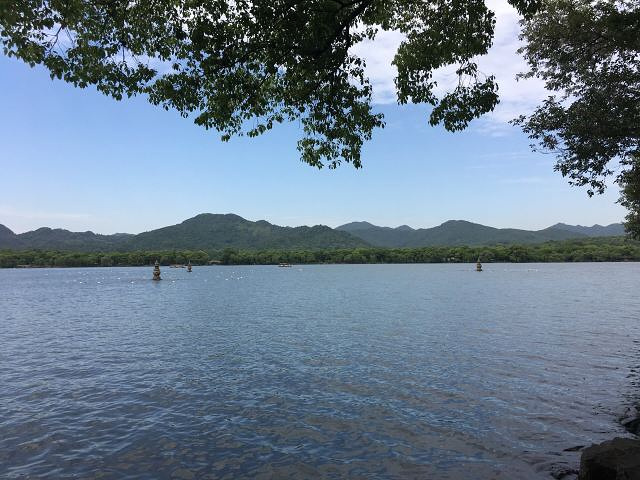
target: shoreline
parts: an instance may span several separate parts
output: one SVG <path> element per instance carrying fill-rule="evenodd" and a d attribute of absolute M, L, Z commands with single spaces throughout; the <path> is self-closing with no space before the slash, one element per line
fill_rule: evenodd
<path fill-rule="evenodd" d="M 589 262 L 640 262 L 640 242 L 618 237 L 610 239 L 598 239 L 521 245 L 515 244 L 502 244 L 487 246 L 435 246 L 413 247 L 302 248 L 292 245 L 278 248 L 245 246 L 240 248 L 222 247 L 215 249 L 155 249 L 124 251 L 84 251 L 54 248 L 26 250 L 10 249 L 0 250 L 0 268 L 131 266 L 148 266 L 158 261 L 163 266 L 191 263 L 196 266 L 213 264 L 232 265 L 275 265 L 282 264 L 301 265 L 324 264 L 424 264 L 473 263 L 480 262 L 484 264 L 503 263 L 566 263 Z"/>
<path fill-rule="evenodd" d="M 475 266 L 477 262 L 357 262 L 311 262 L 307 263 L 300 263 L 290 264 L 294 267 L 296 266 L 349 265 L 359 266 L 366 265 L 471 265 Z M 98 265 L 94 264 L 90 265 L 32 265 L 0 266 L 0 269 L 12 270 L 35 269 L 61 269 L 84 268 L 114 268 L 118 267 L 127 268 L 153 268 L 154 263 L 144 265 L 134 264 Z M 616 264 L 625 263 L 631 264 L 640 263 L 640 260 L 605 260 L 601 261 L 593 260 L 559 261 L 537 261 L 495 262 L 482 262 L 483 265 L 521 265 L 544 264 L 571 264 L 592 263 L 603 264 L 612 263 Z M 222 267 L 245 266 L 267 266 L 278 267 L 280 263 L 221 263 L 199 264 L 191 262 L 194 267 Z M 167 268 L 177 268 L 167 264 L 160 263 L 160 266 Z"/>
<path fill-rule="evenodd" d="M 620 423 L 627 432 L 633 435 L 638 438 L 640 438 L 640 403 L 636 403 L 628 407 L 625 413 L 619 420 Z"/>
<path fill-rule="evenodd" d="M 200 263 L 190 262 L 195 267 L 244 267 L 248 266 L 259 267 L 277 267 L 284 263 L 294 267 L 316 265 L 471 265 L 476 266 L 477 261 L 440 261 L 422 262 L 418 261 L 410 262 L 386 262 L 382 261 L 378 262 L 297 262 L 296 263 L 280 262 L 257 263 L 245 262 L 224 263 L 220 261 L 213 260 L 206 263 Z M 0 269 L 13 270 L 39 269 L 46 268 L 101 268 L 126 267 L 153 268 L 155 262 L 145 264 L 123 263 L 108 265 L 93 264 L 71 265 L 36 264 L 21 264 L 9 266 L 0 265 Z M 549 264 L 604 263 L 640 263 L 640 259 L 624 260 L 551 260 L 495 261 L 482 261 L 482 265 L 520 265 Z M 164 263 L 160 262 L 160 266 L 166 268 L 176 268 L 173 263 Z"/>

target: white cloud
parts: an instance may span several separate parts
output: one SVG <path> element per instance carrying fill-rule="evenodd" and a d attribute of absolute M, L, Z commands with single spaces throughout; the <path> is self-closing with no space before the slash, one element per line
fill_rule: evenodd
<path fill-rule="evenodd" d="M 520 28 L 518 23 L 519 17 L 517 11 L 504 0 L 487 0 L 487 5 L 496 15 L 496 25 L 494 43 L 487 55 L 478 59 L 479 70 L 486 75 L 495 75 L 499 86 L 500 103 L 493 112 L 484 116 L 475 126 L 489 134 L 500 135 L 509 129 L 508 121 L 523 113 L 528 113 L 548 95 L 541 81 L 537 79 L 531 79 L 516 81 L 516 75 L 527 70 L 527 66 L 523 58 L 516 53 L 521 44 L 518 38 Z M 375 104 L 391 104 L 396 102 L 395 86 L 393 81 L 397 72 L 391 63 L 398 47 L 404 37 L 400 32 L 380 32 L 375 40 L 361 43 L 353 48 L 353 53 L 364 58 L 367 64 L 366 70 L 373 87 Z M 455 65 L 434 72 L 434 77 L 438 82 L 438 94 L 449 89 L 458 80 L 454 73 Z"/>
<path fill-rule="evenodd" d="M 383 104 L 387 104 L 396 103 L 396 91 L 394 83 L 394 79 L 397 74 L 397 69 L 392 63 L 393 59 L 400 44 L 404 38 L 404 35 L 396 31 L 380 31 L 377 35 L 374 41 L 367 40 L 355 45 L 352 49 L 352 53 L 365 59 L 366 63 L 366 71 L 373 88 L 374 103 Z"/>

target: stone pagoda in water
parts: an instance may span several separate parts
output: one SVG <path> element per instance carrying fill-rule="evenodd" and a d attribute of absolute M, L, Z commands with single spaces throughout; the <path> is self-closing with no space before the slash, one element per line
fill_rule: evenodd
<path fill-rule="evenodd" d="M 188 262 L 187 268 L 187 272 L 192 272 L 192 266 L 190 260 Z"/>
<path fill-rule="evenodd" d="M 159 281 L 161 280 L 161 276 L 160 267 L 158 260 L 156 260 L 155 263 L 153 273 L 153 280 L 155 281 Z"/>
<path fill-rule="evenodd" d="M 477 262 L 476 267 L 476 271 L 478 272 L 482 272 L 482 265 L 480 261 L 480 260 L 479 256 Z"/>

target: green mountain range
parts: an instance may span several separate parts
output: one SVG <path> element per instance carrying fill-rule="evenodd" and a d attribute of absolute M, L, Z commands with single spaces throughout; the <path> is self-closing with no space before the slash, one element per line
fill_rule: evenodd
<path fill-rule="evenodd" d="M 294 227 L 281 227 L 262 220 L 254 223 L 234 214 L 200 214 L 179 224 L 145 232 L 136 235 L 126 234 L 101 235 L 90 232 L 72 232 L 60 229 L 42 228 L 17 235 L 5 226 L 0 225 L 0 249 L 40 249 L 78 251 L 82 252 L 185 249 L 198 250 L 217 250 L 229 247 L 248 249 L 263 249 L 276 248 L 281 249 L 350 248 L 369 245 L 366 242 L 346 232 L 339 231 L 323 225 Z"/>
<path fill-rule="evenodd" d="M 442 245 L 450 246 L 465 245 L 523 244 L 541 243 L 548 241 L 601 236 L 615 236 L 624 234 L 624 228 L 622 224 L 614 224 L 604 227 L 597 225 L 591 227 L 573 226 L 560 223 L 542 230 L 534 231 L 515 229 L 500 229 L 460 220 L 450 220 L 436 227 L 424 229 L 414 229 L 405 225 L 395 228 L 381 227 L 365 222 L 355 222 L 336 227 L 337 230 L 348 232 L 374 246 L 389 247 L 416 247 Z"/>
<path fill-rule="evenodd" d="M 276 248 L 283 249 L 304 248 L 308 249 L 321 248 L 345 248 L 365 246 L 365 242 L 345 232 L 335 230 L 323 225 L 292 227 L 277 226 L 263 220 L 253 222 L 233 214 L 200 214 L 179 224 L 142 233 L 127 240 L 124 247 L 129 250 L 170 249 L 174 248 L 187 249 L 201 249 L 206 250 L 230 247 L 246 249 L 261 249 Z"/>
<path fill-rule="evenodd" d="M 103 235 L 90 232 L 73 232 L 62 229 L 41 228 L 17 235 L 4 225 L 0 225 L 0 249 L 36 249 L 76 251 L 81 252 L 185 249 L 196 250 L 218 250 L 230 247 L 242 249 L 304 249 L 349 248 L 370 246 L 401 247 L 513 244 L 532 244 L 553 240 L 620 235 L 624 233 L 622 224 L 588 227 L 560 224 L 538 231 L 495 228 L 460 220 L 446 222 L 436 227 L 425 229 L 414 229 L 405 225 L 395 228 L 381 227 L 365 222 L 353 222 L 333 229 L 324 225 L 293 227 L 277 226 L 263 220 L 253 222 L 233 214 L 200 214 L 181 223 L 134 235 L 121 233 L 110 235 Z"/>
<path fill-rule="evenodd" d="M 596 237 L 617 236 L 624 235 L 625 233 L 623 224 L 619 223 L 614 223 L 606 226 L 602 226 L 597 224 L 590 227 L 578 225 L 575 226 L 562 223 L 558 223 L 549 228 L 564 230 L 584 234 L 590 237 Z"/>

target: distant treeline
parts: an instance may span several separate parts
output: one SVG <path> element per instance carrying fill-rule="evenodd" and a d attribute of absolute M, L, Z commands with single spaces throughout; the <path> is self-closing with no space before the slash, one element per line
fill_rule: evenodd
<path fill-rule="evenodd" d="M 86 253 L 34 250 L 20 251 L 6 250 L 0 251 L 0 268 L 9 268 L 25 266 L 40 267 L 142 266 L 151 264 L 157 260 L 163 265 L 191 263 L 195 265 L 217 264 L 230 265 L 265 265 L 282 263 L 303 264 L 343 263 L 347 264 L 368 263 L 440 263 L 473 262 L 480 258 L 482 262 L 593 262 L 614 261 L 640 261 L 640 242 L 621 237 L 570 240 L 532 245 L 508 245 L 465 247 L 382 248 L 376 247 L 337 249 L 299 250 L 242 250 L 230 248 L 219 251 L 154 251 Z"/>
<path fill-rule="evenodd" d="M 209 264 L 210 258 L 209 253 L 202 251 L 151 251 L 95 253 L 40 250 L 24 250 L 20 251 L 10 250 L 0 250 L 0 268 L 12 268 L 24 266 L 39 267 L 90 267 L 131 266 L 141 266 L 153 264 L 157 259 L 162 265 L 179 264 L 185 264 L 189 261 L 195 265 Z"/>

